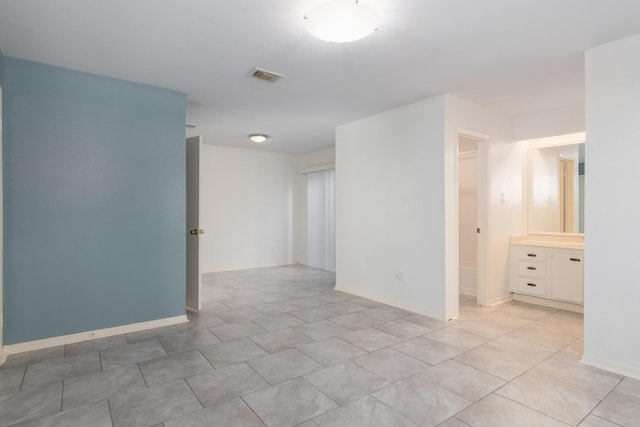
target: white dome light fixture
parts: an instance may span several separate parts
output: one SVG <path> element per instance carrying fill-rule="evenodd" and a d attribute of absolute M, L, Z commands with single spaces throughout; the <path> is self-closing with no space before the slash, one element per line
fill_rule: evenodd
<path fill-rule="evenodd" d="M 251 134 L 249 137 L 250 140 L 256 143 L 261 143 L 265 142 L 267 138 L 266 135 L 260 134 Z"/>
<path fill-rule="evenodd" d="M 311 9 L 304 17 L 307 31 L 312 35 L 318 39 L 334 43 L 344 43 L 356 41 L 366 37 L 371 34 L 377 29 L 378 21 L 378 17 L 373 9 L 357 0 L 333 0 L 319 4 Z"/>

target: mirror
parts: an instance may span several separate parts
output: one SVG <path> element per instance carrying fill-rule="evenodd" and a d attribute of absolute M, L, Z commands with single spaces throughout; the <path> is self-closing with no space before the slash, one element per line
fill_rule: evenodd
<path fill-rule="evenodd" d="M 584 143 L 584 138 L 582 142 L 548 146 L 531 146 L 528 151 L 529 175 L 529 233 L 584 233 L 584 174 L 585 170 Z"/>

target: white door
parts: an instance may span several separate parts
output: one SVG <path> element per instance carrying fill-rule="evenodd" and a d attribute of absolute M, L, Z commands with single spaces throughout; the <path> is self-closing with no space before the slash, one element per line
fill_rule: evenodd
<path fill-rule="evenodd" d="M 204 232 L 200 227 L 199 181 L 200 179 L 200 149 L 202 143 L 200 135 L 186 139 L 186 203 L 187 247 L 186 266 L 187 270 L 186 277 L 186 303 L 187 309 L 197 311 L 201 309 L 200 292 L 201 277 L 200 268 L 200 241 Z"/>

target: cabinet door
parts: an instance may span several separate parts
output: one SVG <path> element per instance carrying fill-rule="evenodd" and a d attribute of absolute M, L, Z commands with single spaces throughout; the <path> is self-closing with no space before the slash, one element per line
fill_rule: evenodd
<path fill-rule="evenodd" d="M 551 282 L 551 297 L 575 303 L 583 304 L 584 298 L 584 259 L 583 252 L 561 251 L 554 251 L 551 255 L 551 274 L 550 278 Z"/>

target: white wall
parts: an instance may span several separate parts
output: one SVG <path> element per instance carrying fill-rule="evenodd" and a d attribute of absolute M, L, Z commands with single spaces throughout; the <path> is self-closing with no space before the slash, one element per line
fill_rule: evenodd
<path fill-rule="evenodd" d="M 587 142 L 585 147 L 589 170 L 586 176 L 585 215 L 585 337 L 584 362 L 640 379 L 640 311 L 637 306 L 640 299 L 640 264 L 637 259 L 640 252 L 640 228 L 637 223 L 640 204 L 638 196 L 638 160 L 640 153 L 640 35 L 621 40 L 588 50 L 586 54 L 586 127 Z"/>
<path fill-rule="evenodd" d="M 307 186 L 306 175 L 299 173 L 299 172 L 309 168 L 335 163 L 335 145 L 328 148 L 296 156 L 295 161 L 294 186 L 294 217 L 293 221 L 294 231 L 294 244 L 293 248 L 294 262 L 304 264 L 307 262 L 307 248 L 306 244 L 307 236 Z"/>
<path fill-rule="evenodd" d="M 444 128 L 445 96 L 440 96 L 338 127 L 336 133 L 336 158 L 337 212 L 336 217 L 337 289 L 364 296 L 441 319 L 445 319 L 444 232 Z M 406 284 L 395 278 L 396 273 L 404 273 Z"/>
<path fill-rule="evenodd" d="M 495 303 L 510 299 L 508 283 L 508 252 L 510 235 L 524 230 L 522 188 L 523 148 L 513 140 L 512 123 L 508 118 L 479 106 L 448 95 L 443 95 L 342 126 L 337 129 L 337 288 L 443 319 L 455 318 L 458 312 L 458 181 L 457 148 L 459 131 L 465 129 L 490 136 L 485 149 L 488 172 L 487 198 L 482 203 L 487 213 L 487 226 L 482 228 L 487 235 L 486 301 Z M 406 284 L 401 284 L 394 278 L 397 273 L 406 273 Z"/>
<path fill-rule="evenodd" d="M 293 262 L 293 216 L 294 182 L 296 163 L 293 155 L 241 149 L 203 144 L 201 155 L 201 213 L 201 227 L 206 231 L 202 238 L 201 272 L 209 272 L 272 265 L 289 264 Z"/>
<path fill-rule="evenodd" d="M 584 111 L 585 107 L 583 103 L 580 103 L 560 108 L 525 114 L 513 118 L 513 127 L 516 141 L 548 137 L 553 136 L 570 134 L 584 131 L 585 127 L 585 116 Z"/>

